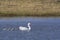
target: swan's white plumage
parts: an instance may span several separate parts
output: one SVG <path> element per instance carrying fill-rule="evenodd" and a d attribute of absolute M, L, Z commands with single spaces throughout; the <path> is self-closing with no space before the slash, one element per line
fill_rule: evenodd
<path fill-rule="evenodd" d="M 28 27 L 25 27 L 21 26 L 20 25 L 19 30 L 24 31 L 30 31 L 31 29 L 30 25 L 32 24 L 28 23 Z"/>
<path fill-rule="evenodd" d="M 27 28 L 25 27 L 20 26 L 19 29 L 22 30 L 27 30 Z"/>

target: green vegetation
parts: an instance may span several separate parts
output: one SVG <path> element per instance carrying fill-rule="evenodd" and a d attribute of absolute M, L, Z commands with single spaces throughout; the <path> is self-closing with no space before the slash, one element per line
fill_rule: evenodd
<path fill-rule="evenodd" d="M 9 17 L 16 16 L 60 16 L 60 2 L 56 0 L 55 1 L 53 0 L 12 0 L 8 1 L 10 0 L 3 1 L 5 0 L 1 0 L 0 3 L 0 16 L 11 16 Z"/>

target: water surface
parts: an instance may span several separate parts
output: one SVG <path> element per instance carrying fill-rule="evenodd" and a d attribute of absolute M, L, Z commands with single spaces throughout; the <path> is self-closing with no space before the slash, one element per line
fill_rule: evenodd
<path fill-rule="evenodd" d="M 0 18 L 0 40 L 60 40 L 60 18 L 58 17 L 54 18 L 56 17 L 51 17 L 45 18 L 47 17 L 43 18 L 45 17 L 37 17 L 39 18 L 35 17 L 15 17 L 11 18 Z M 28 31 L 23 32 L 19 30 L 19 26 L 23 26 L 27 27 L 27 23 L 30 22 L 31 22 L 31 29 L 32 27 L 31 31 L 27 32 Z M 12 29 L 13 27 L 13 31 Z"/>

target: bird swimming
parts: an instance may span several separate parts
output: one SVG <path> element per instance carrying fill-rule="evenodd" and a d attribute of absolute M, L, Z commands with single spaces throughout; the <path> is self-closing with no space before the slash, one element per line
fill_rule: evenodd
<path fill-rule="evenodd" d="M 19 26 L 19 30 L 24 31 L 30 31 L 31 29 L 31 25 L 30 27 L 31 23 L 30 22 L 26 25 L 29 25 L 27 27 Z"/>

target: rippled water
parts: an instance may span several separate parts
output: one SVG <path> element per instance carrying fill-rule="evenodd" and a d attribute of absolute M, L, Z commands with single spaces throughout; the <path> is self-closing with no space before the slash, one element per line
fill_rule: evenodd
<path fill-rule="evenodd" d="M 12 18 L 0 18 L 0 40 L 60 40 L 60 18 L 58 17 L 54 18 L 50 17 L 46 18 L 41 17 L 37 18 L 36 16 L 36 18 L 32 17 L 20 17 L 22 18 L 18 17 L 14 17 Z M 26 31 L 23 32 L 18 29 L 19 26 L 26 26 L 27 28 L 27 23 L 30 22 L 31 22 L 31 29 L 32 27 L 31 31 L 28 32 Z M 12 29 L 13 29 L 13 30 L 12 31 Z"/>

